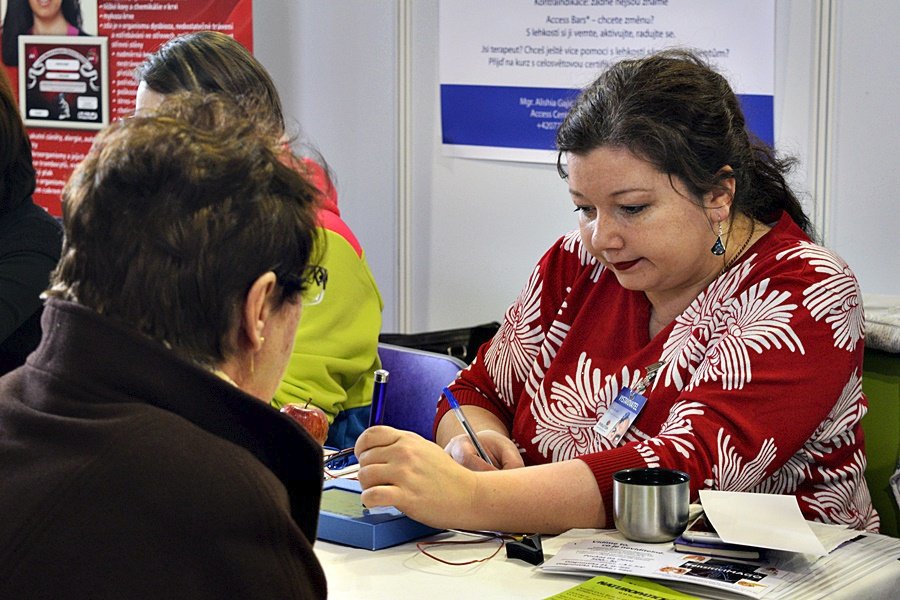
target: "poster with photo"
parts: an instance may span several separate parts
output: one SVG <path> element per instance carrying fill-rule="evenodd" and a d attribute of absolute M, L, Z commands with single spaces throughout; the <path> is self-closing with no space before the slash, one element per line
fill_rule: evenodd
<path fill-rule="evenodd" d="M 68 129 L 84 129 L 99 130 L 108 123 L 109 107 L 107 65 L 107 39 L 103 37 L 82 36 L 74 37 L 44 36 L 23 36 L 18 37 L 19 49 L 19 99 L 20 109 L 26 126 Z"/>
<path fill-rule="evenodd" d="M 0 0 L 0 14 L 3 20 L 2 34 L 0 46 L 2 61 L 6 67 L 19 68 L 19 37 L 34 35 L 60 37 L 59 38 L 98 35 L 97 0 Z M 14 85 L 16 78 L 11 78 Z"/>
<path fill-rule="evenodd" d="M 161 2 L 112 2 L 93 0 L 0 0 L 2 62 L 11 85 L 18 98 L 31 141 L 33 162 L 38 177 L 33 201 L 55 216 L 61 216 L 61 192 L 73 169 L 86 155 L 102 125 L 133 114 L 136 88 L 135 69 L 147 56 L 169 40 L 181 34 L 210 30 L 230 35 L 252 52 L 252 0 L 168 0 Z M 94 80 L 90 65 L 97 61 L 98 78 Z"/>

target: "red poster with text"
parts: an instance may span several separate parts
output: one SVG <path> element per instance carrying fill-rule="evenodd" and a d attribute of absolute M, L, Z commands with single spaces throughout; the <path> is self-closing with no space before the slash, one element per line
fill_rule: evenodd
<path fill-rule="evenodd" d="M 60 30 L 42 32 L 28 0 L 6 0 L 1 38 L 2 58 L 12 88 L 17 93 L 21 112 L 28 129 L 38 181 L 33 200 L 55 216 L 61 216 L 60 199 L 62 189 L 73 169 L 85 156 L 98 129 L 110 122 L 133 113 L 136 88 L 135 70 L 145 57 L 171 38 L 190 32 L 212 30 L 231 35 L 252 52 L 252 0 L 216 0 L 120 1 L 91 0 L 52 2 L 41 10 L 59 10 L 65 19 Z M 36 15 L 46 22 L 54 22 L 46 15 Z"/>

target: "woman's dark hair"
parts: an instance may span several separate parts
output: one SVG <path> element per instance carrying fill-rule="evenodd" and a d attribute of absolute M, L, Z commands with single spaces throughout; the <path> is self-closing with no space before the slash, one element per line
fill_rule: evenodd
<path fill-rule="evenodd" d="M 246 48 L 229 36 L 218 32 L 202 31 L 176 37 L 167 42 L 145 60 L 137 69 L 136 75 L 139 81 L 144 81 L 151 90 L 165 95 L 181 91 L 224 94 L 245 107 L 248 113 L 258 118 L 267 118 L 273 120 L 273 125 L 284 131 L 285 123 L 280 98 L 275 85 L 265 68 Z"/>
<path fill-rule="evenodd" d="M 100 133 L 86 158 L 75 170 L 64 189 L 62 202 L 65 232 L 63 255 L 51 281 L 50 295 L 80 303 L 164 343 L 186 359 L 205 366 L 217 365 L 236 351 L 237 327 L 246 294 L 253 282 L 264 273 L 274 271 L 281 290 L 278 302 L 299 302 L 301 277 L 313 256 L 316 239 L 316 190 L 293 168 L 280 139 L 226 97 L 183 93 L 171 96 L 154 111 L 117 122 Z"/>
<path fill-rule="evenodd" d="M 165 95 L 181 92 L 212 93 L 221 94 L 242 106 L 247 114 L 282 136 L 286 136 L 286 124 L 278 91 L 271 77 L 263 65 L 243 46 L 233 38 L 220 32 L 200 31 L 175 37 L 165 43 L 136 69 L 135 77 L 157 93 Z M 333 175 L 321 154 L 311 144 L 303 143 L 300 152 L 318 164 L 324 172 L 324 188 L 333 188 Z M 309 167 L 299 160 L 292 163 L 295 168 L 309 176 Z M 323 189 L 327 196 L 329 190 Z"/>
<path fill-rule="evenodd" d="M 3 62 L 9 66 L 18 66 L 18 36 L 26 34 L 33 26 L 34 18 L 28 0 L 8 0 L 6 14 L 3 22 L 2 37 L 2 50 Z M 80 4 L 80 0 L 62 0 L 61 9 L 63 16 L 68 23 L 80 30 L 83 25 Z"/>
<path fill-rule="evenodd" d="M 3 149 L 0 154 L 0 214 L 7 212 L 28 201 L 34 192 L 36 183 L 32 157 L 31 146 L 8 80 L 5 72 L 0 74 L 0 145 Z"/>
<path fill-rule="evenodd" d="M 773 150 L 748 131 L 738 100 L 726 79 L 695 54 L 685 50 L 668 50 L 639 59 L 622 61 L 613 65 L 581 93 L 557 132 L 558 169 L 562 177 L 568 177 L 562 161 L 563 153 L 584 154 L 603 146 L 624 148 L 652 164 L 661 172 L 681 179 L 693 195 L 699 198 L 711 191 L 727 191 L 722 180 L 731 177 L 735 180 L 734 209 L 766 223 L 774 222 L 784 210 L 799 227 L 813 237 L 812 225 L 784 177 L 795 163 L 795 158 L 778 158 Z M 730 173 L 721 169 L 727 166 L 733 169 Z"/>

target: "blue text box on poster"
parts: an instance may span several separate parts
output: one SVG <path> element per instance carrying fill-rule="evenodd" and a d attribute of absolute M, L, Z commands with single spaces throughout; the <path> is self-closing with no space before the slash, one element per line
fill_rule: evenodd
<path fill-rule="evenodd" d="M 555 150 L 555 133 L 579 92 L 575 89 L 443 84 L 440 89 L 441 100 L 442 143 L 455 145 L 544 150 Z M 738 96 L 750 130 L 761 140 L 770 146 L 774 144 L 773 96 L 746 94 Z"/>

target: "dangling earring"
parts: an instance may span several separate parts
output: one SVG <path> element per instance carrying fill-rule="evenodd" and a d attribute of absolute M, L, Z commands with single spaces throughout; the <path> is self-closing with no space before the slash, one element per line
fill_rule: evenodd
<path fill-rule="evenodd" d="M 713 255 L 720 256 L 724 255 L 726 250 L 724 245 L 722 241 L 722 224 L 723 223 L 719 222 L 718 227 L 718 233 L 717 238 L 710 250 Z"/>

